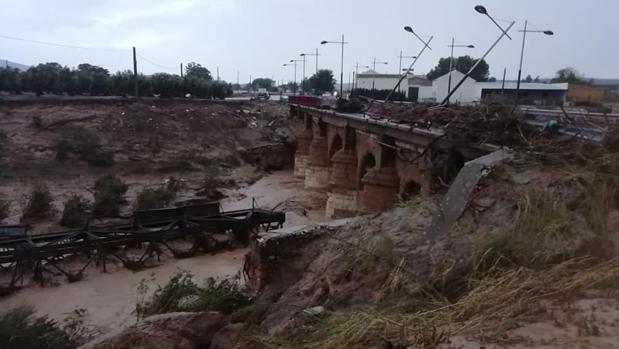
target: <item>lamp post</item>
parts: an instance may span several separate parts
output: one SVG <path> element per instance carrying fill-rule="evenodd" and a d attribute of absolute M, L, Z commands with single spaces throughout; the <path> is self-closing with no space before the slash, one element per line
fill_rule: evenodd
<path fill-rule="evenodd" d="M 525 49 L 526 33 L 542 33 L 546 35 L 550 36 L 554 35 L 554 32 L 550 30 L 527 30 L 528 20 L 525 21 L 524 29 L 518 31 L 523 33 L 522 47 L 521 52 L 517 83 L 516 100 L 516 105 L 518 105 L 520 97 L 520 87 L 522 70 L 524 50 Z"/>
<path fill-rule="evenodd" d="M 342 37 L 341 41 L 323 41 L 322 40 L 321 45 L 328 44 L 341 44 L 341 65 L 340 84 L 340 97 L 343 97 L 343 81 L 344 61 L 344 45 L 349 43 L 344 41 L 344 36 L 342 33 Z"/>
<path fill-rule="evenodd" d="M 296 80 L 296 70 L 297 66 L 296 61 L 292 60 L 294 63 L 295 64 L 286 63 L 282 65 L 285 66 L 294 66 L 294 86 L 295 88 L 294 95 L 296 95 L 298 88 Z"/>
<path fill-rule="evenodd" d="M 291 64 L 293 61 L 296 65 L 297 62 L 303 62 L 303 66 L 302 73 L 303 71 L 301 86 L 301 91 L 303 96 L 305 92 L 304 88 L 305 74 L 305 64 L 306 60 L 304 55 L 302 60 L 290 60 Z"/>
<path fill-rule="evenodd" d="M 398 55 L 399 61 L 399 65 L 398 74 L 402 74 L 400 73 L 404 70 L 402 70 L 402 59 L 405 58 L 415 59 L 417 57 L 415 56 L 407 56 L 403 55 L 403 51 L 401 49 L 399 56 Z M 402 89 L 400 85 L 399 92 L 402 92 Z"/>
<path fill-rule="evenodd" d="M 315 73 L 319 72 L 318 71 L 318 59 L 319 53 L 318 55 L 318 50 L 316 47 L 316 52 L 314 53 L 301 53 L 301 56 L 315 56 Z"/>
<path fill-rule="evenodd" d="M 427 48 L 431 50 L 430 43 L 433 39 L 432 35 L 427 42 L 422 39 L 410 26 L 404 26 L 404 30 L 414 35 L 418 40 L 422 42 L 424 46 L 422 48 L 408 68 L 407 68 L 405 73 L 401 76 L 399 80 L 392 90 L 385 99 L 385 102 L 388 102 L 390 98 L 396 91 L 400 86 L 403 80 L 407 77 L 409 72 L 411 71 L 413 67 L 425 50 Z"/>
<path fill-rule="evenodd" d="M 402 70 L 402 59 L 405 58 L 409 59 L 414 59 L 417 57 L 415 56 L 407 56 L 403 55 L 403 51 L 401 49 L 400 54 L 398 57 L 399 59 L 399 64 L 398 75 Z"/>
<path fill-rule="evenodd" d="M 357 62 L 355 66 L 355 73 L 354 86 L 355 90 L 357 88 L 358 78 L 358 69 L 360 68 L 364 68 L 369 69 L 370 67 L 366 65 L 362 65 L 360 66 L 358 62 Z"/>
<path fill-rule="evenodd" d="M 452 37 L 452 41 L 451 45 L 448 46 L 451 47 L 450 64 L 449 70 L 448 89 L 448 95 L 451 91 L 452 74 L 454 59 L 454 47 L 468 48 L 473 49 L 475 45 L 455 45 L 455 38 Z M 449 100 L 446 102 L 449 103 Z"/>
<path fill-rule="evenodd" d="M 378 61 L 377 62 L 376 57 L 374 57 L 372 63 L 372 68 L 374 72 L 373 74 L 372 89 L 373 91 L 375 88 L 375 77 L 377 73 L 376 70 L 376 64 L 383 64 L 387 65 L 389 63 L 387 62 Z"/>
<path fill-rule="evenodd" d="M 492 20 L 492 21 L 501 31 L 501 35 L 497 39 L 484 54 L 481 58 L 479 58 L 476 62 L 459 82 L 454 89 L 450 91 L 445 99 L 441 103 L 441 105 L 446 105 L 451 97 L 457 90 L 466 80 L 476 68 L 482 60 L 484 60 L 488 55 L 501 40 L 505 36 L 511 39 L 508 34 L 508 31 L 512 28 L 516 21 L 512 21 L 508 27 L 504 29 L 490 16 L 484 6 L 479 5 L 475 6 L 475 10 L 479 13 L 485 15 Z"/>

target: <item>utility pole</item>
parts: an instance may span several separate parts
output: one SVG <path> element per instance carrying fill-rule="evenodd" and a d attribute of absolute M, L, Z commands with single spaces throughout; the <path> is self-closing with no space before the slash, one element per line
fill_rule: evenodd
<path fill-rule="evenodd" d="M 219 71 L 219 67 L 217 65 L 217 81 L 221 80 L 220 79 Z"/>
<path fill-rule="evenodd" d="M 319 56 L 318 52 L 318 48 L 316 48 L 315 58 L 315 62 L 316 66 L 315 69 L 316 69 L 315 73 L 317 74 L 318 70 L 318 56 Z"/>
<path fill-rule="evenodd" d="M 183 70 L 183 63 L 180 63 L 180 75 L 182 79 L 183 77 L 183 73 L 184 75 Z"/>
<path fill-rule="evenodd" d="M 505 86 L 506 72 L 506 68 L 505 66 L 504 71 L 502 83 L 502 94 L 506 93 L 505 92 Z"/>
<path fill-rule="evenodd" d="M 138 95 L 138 81 L 137 64 L 136 53 L 136 49 L 137 48 L 133 47 L 133 58 L 134 78 L 134 95 L 137 99 Z"/>
<path fill-rule="evenodd" d="M 372 90 L 376 89 L 375 88 L 375 79 L 377 74 L 376 69 L 376 65 L 377 63 L 382 64 L 388 64 L 388 62 L 378 62 L 376 61 L 376 57 L 373 58 L 372 68 L 374 72 L 373 73 L 374 76 L 372 82 Z"/>
<path fill-rule="evenodd" d="M 357 62 L 355 66 L 354 84 L 354 88 L 356 89 L 358 84 L 358 70 L 360 67 L 363 68 L 368 68 L 369 70 L 369 66 L 360 66 L 358 62 Z"/>
<path fill-rule="evenodd" d="M 237 85 L 239 85 L 239 77 L 240 73 L 241 72 L 237 71 L 237 77 L 236 82 L 237 80 Z"/>

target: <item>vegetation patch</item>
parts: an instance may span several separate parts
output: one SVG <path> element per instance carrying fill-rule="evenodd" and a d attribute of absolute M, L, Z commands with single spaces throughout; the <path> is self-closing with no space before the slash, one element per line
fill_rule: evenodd
<path fill-rule="evenodd" d="M 50 320 L 46 317 L 35 317 L 32 309 L 23 307 L 12 310 L 0 315 L 0 348 L 7 349 L 72 349 L 77 346 L 69 334 L 60 328 L 54 321 Z"/>
<path fill-rule="evenodd" d="M 136 207 L 139 210 L 145 210 L 169 207 L 173 203 L 180 188 L 180 181 L 170 177 L 168 184 L 152 188 L 145 188 L 137 194 Z"/>
<path fill-rule="evenodd" d="M 52 216 L 54 212 L 52 205 L 53 198 L 48 188 L 45 184 L 38 183 L 33 186 L 26 206 L 22 214 L 22 221 L 29 220 L 40 220 L 48 218 Z"/>
<path fill-rule="evenodd" d="M 120 207 L 126 203 L 125 195 L 128 189 L 128 185 L 124 183 L 121 179 L 112 174 L 108 174 L 99 178 L 95 183 L 95 192 L 94 203 L 92 212 L 93 216 L 100 217 L 110 217 L 117 216 L 120 211 Z"/>
<path fill-rule="evenodd" d="M 66 160 L 71 153 L 77 155 L 79 159 L 91 165 L 103 167 L 114 165 L 113 155 L 109 152 L 105 151 L 102 147 L 100 138 L 94 130 L 81 127 L 71 127 L 62 131 L 59 138 L 56 143 L 56 158 L 61 161 Z"/>
<path fill-rule="evenodd" d="M 141 317 L 157 314 L 182 311 L 217 311 L 226 314 L 230 314 L 239 309 L 246 307 L 251 304 L 251 299 L 242 289 L 238 282 L 230 280 L 216 280 L 212 278 L 208 278 L 203 286 L 200 286 L 194 282 L 192 274 L 187 272 L 179 272 L 173 276 L 166 285 L 157 288 L 150 300 L 137 303 L 136 310 Z M 139 291 L 142 295 L 146 293 L 148 288 L 145 284 L 141 284 Z"/>
<path fill-rule="evenodd" d="M 87 224 L 92 206 L 91 202 L 87 200 L 83 197 L 79 195 L 75 194 L 70 197 L 64 204 L 64 207 L 61 219 L 59 223 L 62 226 L 72 228 L 82 227 Z"/>

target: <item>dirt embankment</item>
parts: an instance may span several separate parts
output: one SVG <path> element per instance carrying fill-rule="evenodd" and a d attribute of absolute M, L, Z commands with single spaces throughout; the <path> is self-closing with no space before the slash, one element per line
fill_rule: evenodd
<path fill-rule="evenodd" d="M 619 345 L 618 327 L 619 305 L 617 290 L 619 270 L 619 199 L 619 160 L 616 154 L 605 154 L 584 165 L 544 165 L 521 156 L 508 164 L 498 167 L 480 183 L 462 216 L 447 233 L 434 240 L 425 235 L 441 201 L 439 196 L 417 198 L 383 214 L 357 219 L 344 227 L 291 236 L 276 243 L 280 247 L 265 262 L 269 274 L 256 302 L 261 314 L 260 326 L 249 331 L 239 347 L 318 348 L 519 348 L 528 347 L 561 348 L 573 343 L 593 348 L 610 348 Z"/>
<path fill-rule="evenodd" d="M 285 106 L 272 103 L 228 103 L 150 100 L 139 102 L 110 101 L 61 103 L 54 101 L 0 105 L 1 163 L 0 200 L 11 202 L 9 214 L 4 223 L 18 223 L 33 183 L 46 183 L 54 199 L 53 206 L 58 211 L 62 210 L 64 201 L 73 193 L 91 198 L 95 180 L 104 173 L 115 173 L 130 185 L 127 194 L 128 205 L 122 211 L 127 212 L 132 209 L 137 194 L 143 187 L 159 185 L 172 176 L 182 181 L 183 188 L 178 195 L 177 200 L 197 198 L 218 200 L 222 189 L 256 180 L 264 170 L 280 169 L 292 166 L 295 143 L 294 135 L 287 125 L 287 110 Z M 54 222 L 36 222 L 40 229 L 58 228 Z M 271 157 L 265 157 L 265 148 Z"/>

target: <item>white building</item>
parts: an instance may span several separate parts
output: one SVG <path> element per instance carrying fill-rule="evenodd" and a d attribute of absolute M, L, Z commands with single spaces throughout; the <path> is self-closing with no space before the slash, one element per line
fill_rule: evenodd
<path fill-rule="evenodd" d="M 392 90 L 396 85 L 402 75 L 394 74 L 384 74 L 378 73 L 373 70 L 369 70 L 362 73 L 357 74 L 355 84 L 355 88 L 362 89 L 373 90 L 371 89 L 380 90 Z M 398 90 L 404 93 L 408 97 L 407 81 L 408 80 L 404 79 L 401 84 Z"/>
<path fill-rule="evenodd" d="M 500 98 L 514 99 L 516 95 L 517 82 L 506 82 L 504 86 L 502 82 L 479 82 L 469 77 L 462 84 L 450 98 L 450 102 L 464 104 L 478 103 L 484 99 Z M 561 105 L 565 102 L 568 88 L 568 83 L 547 84 L 543 83 L 520 83 L 520 91 L 521 101 L 526 104 L 537 105 Z M 424 102 L 435 102 L 440 103 L 446 98 L 450 90 L 449 85 L 449 75 L 448 73 L 430 82 L 422 77 L 416 77 L 408 79 L 408 92 L 409 100 Z M 465 75 L 457 70 L 453 70 L 451 77 L 451 90 L 454 90 Z"/>

